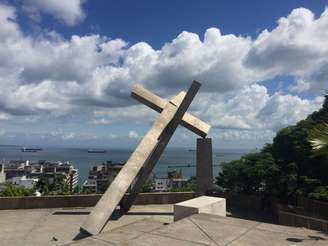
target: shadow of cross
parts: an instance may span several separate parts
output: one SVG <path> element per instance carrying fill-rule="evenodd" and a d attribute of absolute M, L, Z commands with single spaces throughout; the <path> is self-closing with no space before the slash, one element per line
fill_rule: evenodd
<path fill-rule="evenodd" d="M 148 173 L 154 166 L 160 157 L 178 125 L 181 124 L 205 138 L 210 128 L 210 126 L 186 112 L 194 97 L 197 93 L 201 85 L 198 81 L 193 81 L 187 92 L 181 92 L 169 102 L 162 99 L 139 86 L 137 86 L 132 94 L 147 105 L 161 112 L 160 116 L 156 119 L 151 128 L 143 138 L 113 181 L 86 219 L 80 229 L 81 233 L 89 235 L 94 235 L 100 233 L 105 226 L 113 212 L 136 177 L 136 184 L 143 184 L 144 180 L 148 177 Z"/>

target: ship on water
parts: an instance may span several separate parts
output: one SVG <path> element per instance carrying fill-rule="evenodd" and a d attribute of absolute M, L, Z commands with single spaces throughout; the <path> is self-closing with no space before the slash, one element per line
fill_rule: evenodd
<path fill-rule="evenodd" d="M 21 151 L 24 152 L 33 152 L 42 151 L 42 148 L 28 148 L 25 147 L 21 148 Z"/>
<path fill-rule="evenodd" d="M 100 149 L 88 149 L 88 153 L 106 153 L 106 150 Z"/>

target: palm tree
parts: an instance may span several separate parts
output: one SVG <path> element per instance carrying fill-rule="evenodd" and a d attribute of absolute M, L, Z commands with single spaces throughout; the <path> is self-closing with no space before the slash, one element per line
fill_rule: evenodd
<path fill-rule="evenodd" d="M 323 123 L 311 130 L 309 138 L 309 141 L 312 147 L 312 148 L 316 154 L 328 154 L 328 122 L 324 122 L 326 123 Z M 326 92 L 325 97 L 325 101 L 323 105 L 323 110 L 328 110 L 328 92 Z"/>
<path fill-rule="evenodd" d="M 318 154 L 328 154 L 328 125 L 327 123 L 323 123 L 323 124 L 318 126 L 311 131 L 310 136 L 310 143 L 314 151 Z"/>

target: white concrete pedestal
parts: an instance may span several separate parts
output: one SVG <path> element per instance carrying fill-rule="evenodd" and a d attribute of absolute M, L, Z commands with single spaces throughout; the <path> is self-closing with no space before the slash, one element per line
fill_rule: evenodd
<path fill-rule="evenodd" d="M 178 203 L 174 205 L 174 221 L 176 221 L 194 214 L 202 213 L 211 214 L 222 216 L 226 216 L 226 199 L 224 198 L 213 197 L 207 196 L 202 196 L 182 202 Z"/>

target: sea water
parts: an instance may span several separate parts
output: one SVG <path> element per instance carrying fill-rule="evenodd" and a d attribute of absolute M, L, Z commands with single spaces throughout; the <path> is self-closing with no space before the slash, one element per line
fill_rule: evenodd
<path fill-rule="evenodd" d="M 107 161 L 118 162 L 125 162 L 131 154 L 133 150 L 129 149 L 105 149 L 106 153 L 88 153 L 88 148 L 43 147 L 42 151 L 32 152 L 22 152 L 20 146 L 0 146 L 0 161 L 19 160 L 29 160 L 33 162 L 36 162 L 40 160 L 53 161 L 59 161 L 64 162 L 69 161 L 72 165 L 79 170 L 79 184 L 81 185 L 87 178 L 89 170 L 93 165 L 98 165 Z M 156 176 L 163 177 L 167 176 L 167 172 L 173 170 L 182 171 L 182 173 L 185 178 L 189 178 L 195 175 L 196 170 L 195 166 L 196 160 L 196 151 L 185 148 L 167 148 L 154 168 L 154 173 Z M 217 176 L 220 170 L 220 163 L 224 161 L 228 161 L 241 158 L 240 157 L 244 154 L 249 152 L 249 150 L 213 150 L 213 175 Z"/>

